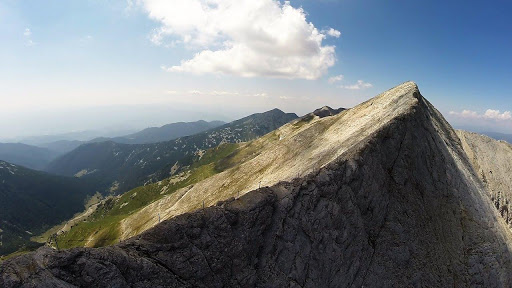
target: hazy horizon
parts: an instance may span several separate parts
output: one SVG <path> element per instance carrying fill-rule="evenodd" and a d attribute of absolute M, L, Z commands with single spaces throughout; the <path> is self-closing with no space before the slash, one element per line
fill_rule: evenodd
<path fill-rule="evenodd" d="M 437 107 L 454 127 L 464 127 L 475 132 L 488 131 L 512 134 L 512 100 L 508 83 L 512 75 L 512 54 L 510 50 L 512 29 L 507 12 L 512 4 L 492 5 L 474 1 L 461 5 L 439 1 L 424 3 L 384 3 L 374 0 L 363 3 L 337 0 L 314 1 L 308 0 L 284 1 L 182 0 L 36 1 L 7 0 L 0 2 L 0 118 L 0 141 L 31 136 L 89 130 L 113 131 L 136 130 L 180 121 L 217 120 L 228 121 L 275 108 L 302 115 L 325 105 L 350 108 L 409 79 L 417 83 L 423 95 Z"/>

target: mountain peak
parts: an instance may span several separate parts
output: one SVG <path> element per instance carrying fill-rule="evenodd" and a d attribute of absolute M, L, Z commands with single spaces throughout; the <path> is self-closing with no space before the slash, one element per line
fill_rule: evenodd
<path fill-rule="evenodd" d="M 314 112 L 310 113 L 321 118 L 329 116 L 333 116 L 338 114 L 343 111 L 347 109 L 343 108 L 333 109 L 331 107 L 327 106 L 323 106 L 322 108 L 316 109 Z"/>
<path fill-rule="evenodd" d="M 418 99 L 422 98 L 418 87 L 416 83 L 412 81 L 407 81 L 395 87 L 394 87 L 378 96 L 376 98 L 380 96 L 389 97 L 394 97 L 396 98 L 413 96 L 414 98 Z"/>
<path fill-rule="evenodd" d="M 270 110 L 262 113 L 263 114 L 286 114 L 285 112 L 277 108 L 274 108 Z"/>
<path fill-rule="evenodd" d="M 97 249 L 77 249 L 58 252 L 46 248 L 0 264 L 0 286 L 15 287 L 27 283 L 36 283 L 42 286 L 63 281 L 76 286 L 107 286 L 116 283 L 126 286 L 208 286 L 279 287 L 290 286 L 313 287 L 373 287 L 385 285 L 391 287 L 511 287 L 512 256 L 510 252 L 511 235 L 474 172 L 454 130 L 437 110 L 421 96 L 415 82 L 406 82 L 336 116 L 293 121 L 251 142 L 243 144 L 225 159 L 232 161 L 226 170 L 164 196 L 122 220 L 118 231 L 123 239 L 139 235 L 112 247 Z M 84 275 L 84 267 L 95 267 Z"/>

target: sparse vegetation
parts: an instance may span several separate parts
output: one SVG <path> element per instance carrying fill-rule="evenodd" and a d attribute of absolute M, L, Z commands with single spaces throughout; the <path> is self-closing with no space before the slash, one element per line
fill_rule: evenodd
<path fill-rule="evenodd" d="M 60 248 L 68 248 L 84 246 L 99 247 L 113 244 L 118 242 L 120 237 L 119 230 L 120 221 L 142 208 L 166 195 L 173 193 L 179 189 L 194 184 L 211 176 L 221 172 L 230 167 L 233 160 L 239 159 L 240 151 L 246 151 L 237 149 L 243 144 L 226 143 L 209 150 L 200 158 L 196 158 L 190 166 L 182 170 L 181 174 L 161 181 L 160 182 L 138 187 L 116 197 L 110 197 L 101 202 L 94 213 L 93 213 L 83 221 L 74 225 L 69 231 L 59 235 L 57 241 Z M 223 160 L 223 165 L 218 164 Z M 224 159 L 232 159 L 230 162 Z"/>

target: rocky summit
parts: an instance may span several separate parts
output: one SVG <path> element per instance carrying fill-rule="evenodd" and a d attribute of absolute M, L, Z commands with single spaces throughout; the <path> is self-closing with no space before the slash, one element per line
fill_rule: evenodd
<path fill-rule="evenodd" d="M 159 224 L 148 217 L 134 236 L 116 245 L 97 249 L 81 248 L 59 251 L 46 247 L 0 264 L 0 287 L 384 287 L 512 287 L 512 235 L 506 222 L 494 205 L 489 188 L 478 176 L 463 147 L 467 146 L 442 116 L 420 93 L 415 83 L 407 82 L 353 108 L 332 116 L 298 120 L 248 144 L 246 149 L 258 147 L 257 155 L 226 171 L 156 202 L 149 209 L 161 209 L 167 220 Z M 256 184 L 265 181 L 261 188 Z M 205 209 L 198 203 L 206 203 Z"/>

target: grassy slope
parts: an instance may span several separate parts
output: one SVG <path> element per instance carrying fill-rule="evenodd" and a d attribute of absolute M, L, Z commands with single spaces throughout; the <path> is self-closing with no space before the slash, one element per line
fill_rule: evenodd
<path fill-rule="evenodd" d="M 121 220 L 149 204 L 184 187 L 194 184 L 200 181 L 225 170 L 232 166 L 231 163 L 238 161 L 240 157 L 238 152 L 241 144 L 223 144 L 218 147 L 208 150 L 200 159 L 196 161 L 186 170 L 179 175 L 161 181 L 157 183 L 139 187 L 131 190 L 118 197 L 112 197 L 107 199 L 100 204 L 95 212 L 84 221 L 72 227 L 70 231 L 59 235 L 57 240 L 59 248 L 67 248 L 84 246 L 97 247 L 109 245 L 119 241 L 119 224 Z"/>

